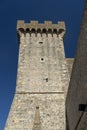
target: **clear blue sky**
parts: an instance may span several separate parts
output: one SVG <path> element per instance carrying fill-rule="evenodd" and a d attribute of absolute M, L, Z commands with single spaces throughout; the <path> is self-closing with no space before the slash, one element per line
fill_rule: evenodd
<path fill-rule="evenodd" d="M 0 130 L 4 130 L 4 127 L 7 116 L 11 105 L 15 90 L 16 82 L 17 67 L 18 51 L 18 43 L 17 39 L 16 26 L 17 20 L 25 20 L 25 22 L 29 22 L 31 20 L 39 20 L 37 21 L 42 22 L 45 20 L 51 20 L 54 22 L 52 23 L 57 23 L 57 21 L 65 21 L 66 26 L 67 30 L 65 37 L 64 42 L 66 57 L 74 57 L 76 46 L 77 41 L 79 32 L 83 9 L 85 0 L 0 0 Z"/>

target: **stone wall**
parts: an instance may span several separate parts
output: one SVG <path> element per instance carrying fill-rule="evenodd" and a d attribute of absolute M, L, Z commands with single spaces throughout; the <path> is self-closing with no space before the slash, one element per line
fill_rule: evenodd
<path fill-rule="evenodd" d="M 69 129 L 70 130 L 87 130 L 87 112 L 85 108 L 80 106 L 85 105 L 87 105 L 87 0 L 86 1 L 85 8 L 83 17 L 81 26 L 80 30 L 80 34 L 79 36 L 77 48 L 75 61 L 73 66 L 71 78 L 68 92 L 67 100 L 66 104 L 67 114 Z"/>
<path fill-rule="evenodd" d="M 74 58 L 66 58 L 67 65 L 70 77 L 71 77 L 72 70 L 74 61 Z"/>
<path fill-rule="evenodd" d="M 34 25 L 31 26 L 31 24 L 27 24 L 27 29 L 25 24 L 23 22 L 18 22 L 18 26 L 17 25 L 18 32 L 20 36 L 20 42 L 19 55 L 18 66 L 17 83 L 15 95 L 7 121 L 6 125 L 5 130 L 34 130 L 38 127 L 39 130 L 51 130 L 65 130 L 66 128 L 65 106 L 66 95 L 67 93 L 70 75 L 69 74 L 68 67 L 64 52 L 63 39 L 63 35 L 64 37 L 65 30 L 63 22 L 58 24 L 52 24 L 48 22 L 44 23 L 47 25 L 41 24 L 37 24 L 37 22 L 30 22 Z M 39 108 L 39 110 L 38 110 L 40 114 L 36 114 L 40 117 L 38 117 L 37 116 L 39 123 L 35 121 L 35 114 L 37 110 L 35 109 Z M 46 30 L 37 30 L 37 29 L 40 25 L 40 28 L 46 27 Z M 36 126 L 34 125 L 40 124 L 41 122 L 41 126 Z M 32 29 L 34 26 L 36 30 Z M 49 26 L 51 30 L 47 29 Z M 53 29 L 58 28 L 55 30 Z M 36 124 L 33 123 L 36 122 Z"/>
<path fill-rule="evenodd" d="M 64 95 L 62 94 L 61 93 L 58 97 L 58 94 L 16 94 L 14 100 L 13 105 L 12 103 L 11 111 L 9 117 L 9 123 L 7 123 L 5 130 L 32 130 L 34 125 L 35 117 L 34 119 L 35 115 L 36 107 L 39 106 L 40 118 L 41 126 L 41 130 L 53 130 L 51 129 L 58 130 L 65 130 L 65 112 L 64 108 L 65 104 L 64 99 Z"/>

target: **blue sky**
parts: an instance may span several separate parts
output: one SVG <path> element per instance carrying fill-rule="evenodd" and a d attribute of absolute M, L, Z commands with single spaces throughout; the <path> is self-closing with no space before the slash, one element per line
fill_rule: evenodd
<path fill-rule="evenodd" d="M 39 22 L 43 22 L 46 20 L 50 20 L 54 23 L 57 23 L 57 21 L 65 21 L 66 27 L 66 34 L 64 40 L 64 42 L 66 57 L 74 57 L 75 53 L 78 36 L 80 28 L 80 26 L 84 4 L 85 0 L 7 0 L 9 1 L 4 0 L 0 0 L 0 130 L 4 130 L 4 127 L 7 116 L 11 105 L 15 90 L 16 82 L 17 67 L 18 53 L 18 43 L 17 39 L 16 26 L 17 20 L 25 20 L 25 22 L 29 22 L 31 20 L 38 20 Z"/>

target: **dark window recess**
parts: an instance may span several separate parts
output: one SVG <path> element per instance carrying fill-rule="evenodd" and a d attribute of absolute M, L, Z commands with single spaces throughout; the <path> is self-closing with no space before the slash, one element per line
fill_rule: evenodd
<path fill-rule="evenodd" d="M 41 29 L 39 29 L 41 28 L 37 29 L 37 33 L 41 33 Z"/>
<path fill-rule="evenodd" d="M 39 42 L 39 44 L 43 44 L 43 42 Z"/>
<path fill-rule="evenodd" d="M 79 104 L 79 111 L 85 111 L 87 105 L 85 104 Z"/>
<path fill-rule="evenodd" d="M 33 27 L 31 30 L 31 33 L 35 33 L 36 31 Z"/>
<path fill-rule="evenodd" d="M 41 58 L 42 62 L 44 59 L 45 58 Z"/>
<path fill-rule="evenodd" d="M 48 32 L 46 31 L 48 30 L 44 29 L 43 28 L 42 33 L 46 33 L 45 34 Z"/>
<path fill-rule="evenodd" d="M 48 78 L 44 79 L 47 81 L 45 82 L 48 82 Z"/>
<path fill-rule="evenodd" d="M 57 34 L 57 29 L 54 29 L 53 32 L 55 34 Z"/>
<path fill-rule="evenodd" d="M 39 109 L 39 106 L 36 106 L 36 109 Z"/>
<path fill-rule="evenodd" d="M 59 29 L 58 33 L 60 34 L 65 31 L 63 30 L 65 29 Z"/>
<path fill-rule="evenodd" d="M 45 80 L 47 82 L 48 82 L 48 78 L 44 79 L 42 80 Z"/>

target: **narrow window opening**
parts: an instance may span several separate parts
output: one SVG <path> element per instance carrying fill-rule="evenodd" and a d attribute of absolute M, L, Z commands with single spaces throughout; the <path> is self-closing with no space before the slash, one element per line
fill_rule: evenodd
<path fill-rule="evenodd" d="M 43 42 L 39 42 L 39 44 L 43 44 Z"/>
<path fill-rule="evenodd" d="M 39 109 L 39 106 L 36 106 L 36 109 Z"/>
<path fill-rule="evenodd" d="M 45 82 L 48 82 L 48 78 L 44 79 L 47 81 Z"/>
<path fill-rule="evenodd" d="M 79 104 L 79 111 L 85 111 L 86 107 L 86 104 Z"/>
<path fill-rule="evenodd" d="M 42 79 L 45 80 L 47 82 L 48 82 L 48 78 L 44 78 L 46 79 Z"/>

